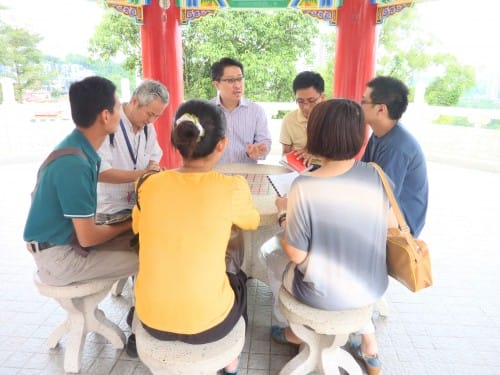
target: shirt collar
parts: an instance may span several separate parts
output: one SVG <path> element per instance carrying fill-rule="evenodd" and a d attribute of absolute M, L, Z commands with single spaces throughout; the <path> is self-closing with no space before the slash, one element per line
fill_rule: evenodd
<path fill-rule="evenodd" d="M 242 97 L 239 102 L 237 106 L 234 108 L 243 107 L 247 107 L 249 104 L 249 100 L 245 99 L 247 98 Z M 216 97 L 215 100 L 215 104 L 220 107 L 224 107 L 221 101 L 220 97 L 220 93 L 218 92 Z"/>

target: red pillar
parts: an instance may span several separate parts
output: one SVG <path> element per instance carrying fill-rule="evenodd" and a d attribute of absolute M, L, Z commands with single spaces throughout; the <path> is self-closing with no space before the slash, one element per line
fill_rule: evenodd
<path fill-rule="evenodd" d="M 155 123 L 159 143 L 163 151 L 163 156 L 160 163 L 163 168 L 175 168 L 181 166 L 181 158 L 177 151 L 171 147 L 171 129 L 175 111 L 183 99 L 182 48 L 180 21 L 180 13 L 173 0 L 168 10 L 160 8 L 159 1 L 154 0 L 150 5 L 143 7 L 144 15 L 144 23 L 141 29 L 143 77 L 161 81 L 167 88 L 170 95 L 169 103 L 161 117 Z"/>
<path fill-rule="evenodd" d="M 366 83 L 374 77 L 375 71 L 376 33 L 376 14 L 377 8 L 375 4 L 371 4 L 369 0 L 344 0 L 343 4 L 338 10 L 336 51 L 335 62 L 334 87 L 333 96 L 339 98 L 348 98 L 356 101 L 360 100 L 366 88 Z M 364 152 L 370 131 L 370 129 L 367 125 L 366 141 L 355 159 L 360 159 Z"/>

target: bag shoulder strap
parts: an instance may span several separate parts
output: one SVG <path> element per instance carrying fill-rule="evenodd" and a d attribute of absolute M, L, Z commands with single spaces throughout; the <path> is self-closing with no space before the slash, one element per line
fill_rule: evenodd
<path fill-rule="evenodd" d="M 42 172 L 49 164 L 63 156 L 68 155 L 76 155 L 88 160 L 86 155 L 80 148 L 74 147 L 65 147 L 53 151 L 50 153 L 41 165 L 37 173 L 37 178 L 35 186 L 33 190 L 32 195 L 36 190 L 38 186 L 40 177 Z"/>
<path fill-rule="evenodd" d="M 145 182 L 147 178 L 154 174 L 158 173 L 160 171 L 154 170 L 149 170 L 142 174 L 137 181 L 135 188 L 135 190 L 136 204 L 139 210 L 142 208 L 140 208 L 139 199 L 139 189 L 144 182 Z"/>
<path fill-rule="evenodd" d="M 410 229 L 407 224 L 402 213 L 395 197 L 392 189 L 381 167 L 377 163 L 371 162 L 369 163 L 378 173 L 390 202 L 396 217 L 399 226 L 401 231 L 410 233 Z"/>

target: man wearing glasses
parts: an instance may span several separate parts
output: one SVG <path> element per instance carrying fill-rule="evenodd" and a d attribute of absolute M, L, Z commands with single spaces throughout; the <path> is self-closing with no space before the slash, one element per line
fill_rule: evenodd
<path fill-rule="evenodd" d="M 134 190 L 134 182 L 147 170 L 152 169 L 159 170 L 159 162 L 162 155 L 162 151 L 158 143 L 153 123 L 163 112 L 168 103 L 169 97 L 168 91 L 162 83 L 151 80 L 144 80 L 134 91 L 130 101 L 120 106 L 120 122 L 117 131 L 108 137 L 98 151 L 102 161 L 99 173 L 99 181 L 97 189 L 98 199 L 97 213 L 102 214 L 114 214 L 126 210 L 131 211 L 135 203 Z"/>
<path fill-rule="evenodd" d="M 218 61 L 211 66 L 211 77 L 214 85 L 218 92 L 216 97 L 212 100 L 225 114 L 227 122 L 227 134 L 229 141 L 228 146 L 218 163 L 257 163 L 257 160 L 262 159 L 269 153 L 272 141 L 270 132 L 268 128 L 267 117 L 263 108 L 257 104 L 243 97 L 244 93 L 244 71 L 243 66 L 239 61 L 226 57 Z"/>
<path fill-rule="evenodd" d="M 307 141 L 307 137 L 306 130 L 308 118 L 315 105 L 325 99 L 324 88 L 324 81 L 320 74 L 310 71 L 305 71 L 298 74 L 293 81 L 293 89 L 297 103 L 299 108 L 287 114 L 283 119 L 280 136 L 280 142 L 282 145 L 282 150 L 283 154 L 293 151 L 295 151 L 299 159 L 304 159 L 305 165 L 316 164 L 320 163 L 311 156 L 305 148 Z"/>
<path fill-rule="evenodd" d="M 371 126 L 373 133 L 370 137 L 362 161 L 378 163 L 394 184 L 394 193 L 399 203 L 412 234 L 418 237 L 425 223 L 426 214 L 428 203 L 428 181 L 425 158 L 421 148 L 417 141 L 411 133 L 403 127 L 399 120 L 408 107 L 408 89 L 404 83 L 397 79 L 390 77 L 379 76 L 368 82 L 361 103 L 366 122 Z"/>

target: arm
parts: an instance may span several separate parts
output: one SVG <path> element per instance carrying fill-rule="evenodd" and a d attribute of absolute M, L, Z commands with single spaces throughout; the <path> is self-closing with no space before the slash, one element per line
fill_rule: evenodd
<path fill-rule="evenodd" d="M 286 227 L 286 216 L 283 216 L 280 222 L 280 226 L 285 229 L 281 240 L 281 244 L 284 251 L 288 258 L 294 263 L 299 264 L 303 262 L 307 256 L 308 253 L 293 246 L 288 243 L 285 237 Z M 284 198 L 278 197 L 275 202 L 278 212 L 284 213 L 286 210 L 288 199 Z M 285 213 L 281 215 L 286 215 Z"/>
<path fill-rule="evenodd" d="M 95 246 L 103 243 L 125 232 L 131 228 L 131 220 L 128 220 L 124 222 L 111 225 L 96 225 L 93 217 L 91 218 L 73 218 L 72 221 L 79 244 L 83 247 Z"/>
<path fill-rule="evenodd" d="M 256 149 L 258 153 L 258 158 L 262 158 L 266 156 L 270 151 L 272 142 L 272 138 L 268 127 L 268 123 L 266 114 L 263 108 L 257 105 L 256 104 L 255 112 L 255 121 L 256 121 L 254 138 L 253 145 Z"/>
<path fill-rule="evenodd" d="M 282 145 L 282 154 L 285 154 L 292 151 L 293 149 L 291 145 L 283 144 Z"/>
<path fill-rule="evenodd" d="M 234 189 L 232 195 L 232 203 L 234 216 L 233 216 L 232 220 L 235 225 L 242 229 L 249 230 L 257 229 L 260 223 L 260 215 L 253 203 L 251 192 L 247 182 L 243 176 L 234 176 L 233 180 L 234 182 Z"/>
<path fill-rule="evenodd" d="M 294 247 L 289 244 L 288 243 L 284 237 L 283 237 L 281 241 L 281 244 L 284 251 L 287 256 L 293 263 L 298 264 L 302 263 L 306 258 L 308 254 L 306 251 L 301 250 Z"/>
<path fill-rule="evenodd" d="M 111 168 L 99 173 L 98 181 L 106 183 L 117 183 L 115 184 L 123 183 L 127 183 L 136 181 L 146 170 L 124 170 Z"/>

